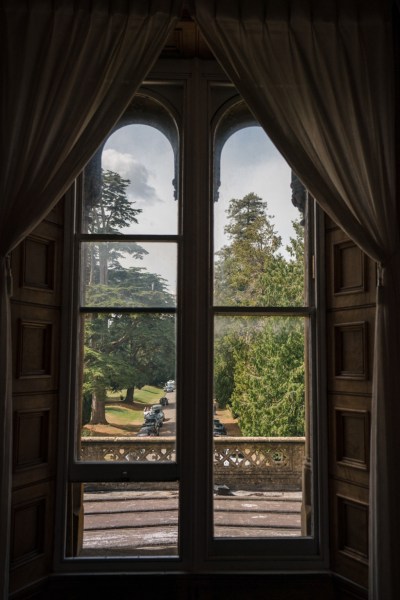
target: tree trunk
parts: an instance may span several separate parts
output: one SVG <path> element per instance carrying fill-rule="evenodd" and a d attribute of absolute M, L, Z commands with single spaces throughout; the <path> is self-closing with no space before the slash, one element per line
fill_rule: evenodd
<path fill-rule="evenodd" d="M 134 400 L 134 386 L 127 388 L 126 395 L 124 401 L 124 402 L 128 403 L 133 404 Z"/>
<path fill-rule="evenodd" d="M 90 424 L 108 424 L 108 421 L 106 419 L 105 409 L 105 405 L 106 395 L 105 390 L 97 391 L 92 393 L 92 402 L 91 413 Z"/>

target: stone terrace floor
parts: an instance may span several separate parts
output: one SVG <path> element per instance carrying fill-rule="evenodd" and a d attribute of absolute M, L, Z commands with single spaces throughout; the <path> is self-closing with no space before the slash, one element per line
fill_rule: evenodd
<path fill-rule="evenodd" d="M 87 490 L 84 495 L 84 527 L 82 556 L 177 556 L 178 526 L 178 492 L 174 490 L 157 491 L 151 490 L 95 491 Z M 301 501 L 302 497 L 301 492 L 282 492 L 276 491 L 264 492 L 236 491 L 226 495 L 214 494 L 215 518 L 215 536 L 222 538 L 296 537 L 301 535 L 300 522 Z"/>

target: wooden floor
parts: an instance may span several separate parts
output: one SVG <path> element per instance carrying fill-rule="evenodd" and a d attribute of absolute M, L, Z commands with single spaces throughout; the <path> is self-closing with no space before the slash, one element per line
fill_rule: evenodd
<path fill-rule="evenodd" d="M 84 497 L 84 534 L 82 556 L 176 556 L 178 552 L 178 492 L 169 490 L 163 491 L 133 491 L 86 491 Z M 252 492 L 239 491 L 224 495 L 214 494 L 215 519 L 215 538 L 236 538 L 296 537 L 301 535 L 300 524 L 301 492 Z"/>

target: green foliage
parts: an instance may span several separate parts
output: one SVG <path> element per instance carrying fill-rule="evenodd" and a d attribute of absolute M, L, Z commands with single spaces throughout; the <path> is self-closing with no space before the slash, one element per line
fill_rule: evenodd
<path fill-rule="evenodd" d="M 269 264 L 276 256 L 282 242 L 280 237 L 276 233 L 270 217 L 266 214 L 267 206 L 256 194 L 252 193 L 241 199 L 232 199 L 227 212 L 229 223 L 225 228 L 225 232 L 230 240 L 229 244 L 224 246 L 217 254 L 218 259 L 215 266 L 215 304 L 220 305 L 245 305 L 250 306 L 259 304 L 270 286 L 266 280 L 265 274 L 269 268 Z"/>
<path fill-rule="evenodd" d="M 234 390 L 231 401 L 233 411 L 240 416 L 240 425 L 242 434 L 252 436 L 304 436 L 304 342 L 303 319 L 293 318 L 271 317 L 267 321 L 259 332 L 256 328 L 249 344 L 242 346 L 237 355 L 234 374 Z"/>
<path fill-rule="evenodd" d="M 304 434 L 304 319 L 293 317 L 279 317 L 257 318 L 237 316 L 233 318 L 219 317 L 216 322 L 214 361 L 214 390 L 216 399 L 220 407 L 229 405 L 238 417 L 243 434 L 251 436 L 295 436 Z M 232 199 L 227 212 L 229 221 L 225 231 L 231 241 L 219 251 L 215 269 L 215 304 L 220 305 L 283 307 L 304 305 L 304 248 L 303 229 L 299 222 L 293 222 L 295 234 L 286 249 L 286 256 L 282 252 L 282 241 L 276 232 L 272 221 L 273 217 L 267 214 L 267 204 L 252 192 L 241 199 Z"/>
<path fill-rule="evenodd" d="M 231 399 L 235 390 L 234 379 L 235 366 L 239 353 L 241 347 L 244 343 L 240 334 L 233 331 L 218 336 L 215 341 L 214 362 L 214 393 L 219 407 L 223 409 L 227 406 L 231 404 Z"/>
<path fill-rule="evenodd" d="M 172 306 L 175 300 L 168 291 L 164 280 L 156 274 L 150 273 L 145 269 L 129 265 L 129 257 L 141 259 L 146 251 L 136 243 L 122 243 L 110 241 L 98 241 L 86 244 L 83 259 L 85 288 L 84 297 L 85 305 L 93 307 L 110 307 L 109 313 L 87 313 L 83 329 L 84 346 L 83 396 L 101 403 L 106 401 L 108 391 L 132 390 L 148 384 L 157 384 L 175 375 L 175 320 L 173 315 L 126 313 L 116 310 L 121 307 L 157 307 Z M 126 190 L 130 182 L 111 171 L 104 171 L 101 197 L 89 207 L 87 219 L 89 233 L 116 234 L 133 222 L 137 223 L 137 215 L 142 211 L 133 207 L 126 194 Z M 121 264 L 122 257 L 128 265 L 125 269 Z"/>
<path fill-rule="evenodd" d="M 105 234 L 120 233 L 121 229 L 133 223 L 138 223 L 137 215 L 141 213 L 143 209 L 137 209 L 133 207 L 133 203 L 129 200 L 126 192 L 131 180 L 124 179 L 117 173 L 110 170 L 104 171 L 102 168 L 101 194 L 94 198 L 90 199 L 86 198 L 86 204 L 88 208 L 86 220 L 87 220 L 88 233 Z"/>

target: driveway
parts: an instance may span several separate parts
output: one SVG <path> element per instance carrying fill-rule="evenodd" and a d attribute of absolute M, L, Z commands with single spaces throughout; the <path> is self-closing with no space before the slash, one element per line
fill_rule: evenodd
<path fill-rule="evenodd" d="M 170 392 L 164 394 L 168 399 L 168 405 L 162 408 L 166 417 L 160 430 L 160 436 L 175 436 L 176 430 L 176 392 Z"/>

